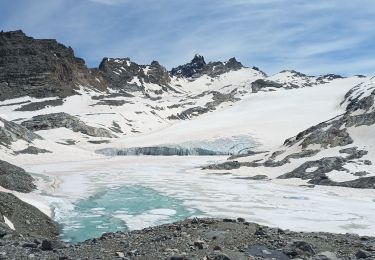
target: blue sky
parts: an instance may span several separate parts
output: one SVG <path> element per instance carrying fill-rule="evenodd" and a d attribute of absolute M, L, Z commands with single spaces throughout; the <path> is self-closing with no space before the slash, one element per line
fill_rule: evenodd
<path fill-rule="evenodd" d="M 339 73 L 344 75 L 359 74 L 375 74 L 375 0 L 180 0 L 1 0 L 0 6 L 1 10 L 0 23 L 2 30 L 21 29 L 34 38 L 55 38 L 59 41 L 74 48 L 77 55 L 85 59 L 89 67 L 97 67 L 102 57 L 129 57 L 136 62 L 144 64 L 157 60 L 168 68 L 185 63 L 191 59 L 195 53 L 201 53 L 207 60 L 225 60 L 234 56 L 246 66 L 257 66 L 271 74 L 284 69 L 294 69 L 309 74 Z"/>

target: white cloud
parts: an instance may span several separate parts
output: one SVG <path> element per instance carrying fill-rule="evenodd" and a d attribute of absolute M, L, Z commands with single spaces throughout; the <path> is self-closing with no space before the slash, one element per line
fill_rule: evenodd
<path fill-rule="evenodd" d="M 313 1 L 273 0 L 191 0 L 187 1 L 165 0 L 80 0 L 56 0 L 52 1 L 36 0 L 31 3 L 18 3 L 11 14 L 0 19 L 4 29 L 22 29 L 31 36 L 42 38 L 55 38 L 59 41 L 72 46 L 78 55 L 86 59 L 90 66 L 97 66 L 103 56 L 129 57 L 140 63 L 147 63 L 155 59 L 170 68 L 190 60 L 193 54 L 198 52 L 205 56 L 206 60 L 223 60 L 234 56 L 247 66 L 257 66 L 269 73 L 274 73 L 283 69 L 294 69 L 309 73 L 340 73 L 350 74 L 371 71 L 373 67 L 375 40 L 375 33 L 372 29 L 375 19 L 375 6 L 372 0 L 358 0 L 361 4 L 361 9 L 358 3 L 351 0 L 317 0 Z M 13 3 L 22 0 L 6 0 Z M 29 15 L 35 13 L 39 15 Z"/>

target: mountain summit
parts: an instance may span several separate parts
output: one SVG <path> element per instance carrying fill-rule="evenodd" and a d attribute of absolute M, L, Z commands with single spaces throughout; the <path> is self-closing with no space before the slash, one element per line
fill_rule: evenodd
<path fill-rule="evenodd" d="M 0 100 L 28 96 L 40 98 L 51 97 L 58 97 L 63 98 L 76 94 L 80 87 L 86 87 L 96 90 L 105 91 L 111 88 L 128 91 L 145 91 L 145 84 L 154 84 L 166 87 L 170 85 L 172 77 L 195 78 L 204 75 L 211 77 L 216 77 L 225 73 L 241 69 L 244 66 L 233 57 L 226 62 L 214 62 L 206 63 L 203 56 L 196 54 L 189 63 L 173 68 L 170 72 L 156 61 L 148 65 L 140 65 L 127 58 L 103 58 L 98 68 L 87 68 L 83 59 L 76 57 L 72 48 L 59 43 L 53 39 L 36 39 L 29 37 L 21 30 L 0 33 Z"/>
<path fill-rule="evenodd" d="M 174 76 L 192 78 L 201 76 L 205 74 L 209 76 L 214 77 L 232 70 L 238 70 L 245 67 L 233 57 L 226 62 L 211 62 L 207 64 L 203 56 L 196 54 L 190 62 L 172 69 L 170 73 Z"/>

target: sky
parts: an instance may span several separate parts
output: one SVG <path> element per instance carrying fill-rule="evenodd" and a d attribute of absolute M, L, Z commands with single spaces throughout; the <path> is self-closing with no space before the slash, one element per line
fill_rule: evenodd
<path fill-rule="evenodd" d="M 20 29 L 33 38 L 54 38 L 66 45 L 73 47 L 77 56 L 84 58 L 89 67 L 97 67 L 103 57 L 129 57 L 134 61 L 141 64 L 147 64 L 156 59 L 168 69 L 190 61 L 196 53 L 203 55 L 207 61 L 227 60 L 234 56 L 246 66 L 256 66 L 270 74 L 286 69 L 293 69 L 311 75 L 334 73 L 344 75 L 364 74 L 369 75 L 375 74 L 375 0 L 180 0 L 1 0 L 0 29 L 6 31 Z"/>

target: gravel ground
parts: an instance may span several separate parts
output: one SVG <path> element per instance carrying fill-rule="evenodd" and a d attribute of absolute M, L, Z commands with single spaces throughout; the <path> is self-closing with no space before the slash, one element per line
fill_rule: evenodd
<path fill-rule="evenodd" d="M 352 234 L 313 233 L 295 232 L 262 226 L 248 222 L 240 218 L 236 220 L 230 219 L 191 219 L 180 222 L 145 229 L 139 231 L 108 233 L 99 238 L 93 239 L 74 245 L 67 244 L 60 241 L 43 240 L 30 237 L 22 237 L 15 235 L 0 238 L 0 259 L 133 259 L 167 259 L 171 260 L 188 259 L 224 260 L 231 259 L 313 259 L 323 260 L 328 259 L 375 259 L 375 237 L 362 237 Z"/>

